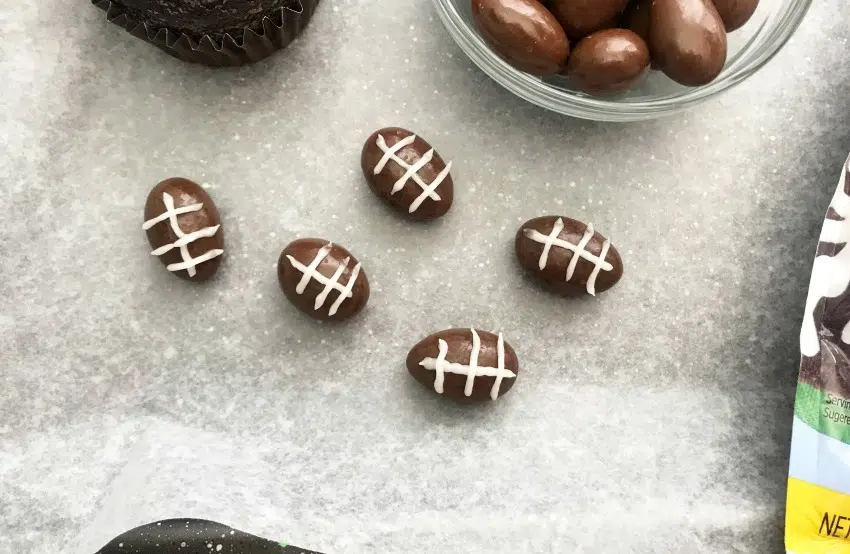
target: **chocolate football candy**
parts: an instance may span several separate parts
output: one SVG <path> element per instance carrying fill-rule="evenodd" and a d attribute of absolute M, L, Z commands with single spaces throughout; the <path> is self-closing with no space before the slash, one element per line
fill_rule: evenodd
<path fill-rule="evenodd" d="M 416 380 L 437 393 L 461 402 L 470 403 L 495 400 L 514 386 L 519 369 L 517 355 L 511 346 L 504 341 L 503 336 L 473 329 L 449 329 L 434 334 L 424 339 L 410 350 L 406 363 L 409 372 Z"/>
<path fill-rule="evenodd" d="M 484 40 L 503 58 L 510 64 L 520 70 L 534 75 L 543 76 L 553 75 L 561 71 L 569 54 L 569 42 L 567 36 L 553 14 L 537 0 L 472 0 L 472 12 L 476 27 Z"/>
<path fill-rule="evenodd" d="M 452 163 L 446 164 L 438 153 L 423 139 L 412 132 L 401 128 L 389 127 L 374 132 L 365 143 L 361 155 L 361 167 L 372 191 L 388 205 L 416 220 L 431 220 L 444 215 L 451 207 L 453 200 L 453 182 L 450 172 Z"/>
<path fill-rule="evenodd" d="M 273 541 L 243 532 L 228 526 L 212 521 L 188 518 L 157 521 L 134 528 L 116 537 L 95 554 L 226 554 L 230 553 L 249 554 L 321 554 L 314 551 L 307 550 L 278 541 Z"/>
<path fill-rule="evenodd" d="M 517 233 L 515 243 L 516 254 L 520 264 L 556 292 L 570 296 L 580 295 L 585 293 L 593 295 L 611 288 L 623 275 L 623 264 L 617 249 L 612 246 L 609 240 L 595 231 L 592 225 L 562 216 L 545 216 L 530 220 L 523 224 Z"/>
<path fill-rule="evenodd" d="M 700 86 L 713 81 L 720 73 L 725 65 L 727 54 L 727 39 L 725 26 L 717 10 L 711 0 L 653 0 L 649 33 L 649 45 L 654 64 L 669 77 L 680 84 L 690 86 Z"/>
<path fill-rule="evenodd" d="M 278 276 L 280 285 L 287 299 L 304 313 L 321 320 L 340 321 L 354 316 L 364 308 L 370 296 L 369 282 L 357 259 L 344 248 L 323 239 L 307 238 L 293 241 L 281 253 L 278 263 Z"/>
<path fill-rule="evenodd" d="M 573 50 L 567 65 L 567 74 L 575 87 L 590 94 L 608 94 L 621 92 L 627 90 L 643 76 L 650 64 L 650 55 L 648 47 L 642 38 L 628 29 L 608 29 L 593 33 L 580 41 Z"/>
<path fill-rule="evenodd" d="M 159 257 L 168 270 L 183 278 L 198 282 L 207 280 L 216 273 L 222 258 L 224 241 L 220 215 L 211 197 L 199 184 L 183 178 L 170 178 L 159 183 L 149 193 L 145 206 L 143 227 L 153 250 L 152 255 Z"/>

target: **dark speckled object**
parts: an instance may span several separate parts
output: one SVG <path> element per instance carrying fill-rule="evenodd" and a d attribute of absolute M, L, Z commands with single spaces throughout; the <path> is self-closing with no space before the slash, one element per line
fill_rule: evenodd
<path fill-rule="evenodd" d="M 209 35 L 221 38 L 225 33 L 235 37 L 240 36 L 245 28 L 258 28 L 258 24 L 264 16 L 271 16 L 283 8 L 300 11 L 299 0 L 120 0 L 114 3 L 122 5 L 129 16 L 157 27 L 168 27 L 176 31 L 192 35 Z"/>
<path fill-rule="evenodd" d="M 157 46 L 171 55 L 185 61 L 213 66 L 235 66 L 255 62 L 289 45 L 307 25 L 320 0 L 91 0 L 94 4 L 106 11 L 108 20 L 119 25 L 133 35 Z"/>
<path fill-rule="evenodd" d="M 252 535 L 213 521 L 194 519 L 171 519 L 151 523 L 135 528 L 120 535 L 99 550 L 96 554 L 288 554 L 321 554 L 314 551 L 306 550 L 283 542 L 273 541 Z"/>

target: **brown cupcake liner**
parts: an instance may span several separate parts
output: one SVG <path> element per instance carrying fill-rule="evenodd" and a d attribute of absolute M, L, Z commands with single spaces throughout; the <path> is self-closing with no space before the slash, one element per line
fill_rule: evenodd
<path fill-rule="evenodd" d="M 263 16 L 261 23 L 261 32 L 247 27 L 243 30 L 241 37 L 235 38 L 226 33 L 220 40 L 207 35 L 196 38 L 169 28 L 155 27 L 143 21 L 137 21 L 126 14 L 121 6 L 110 0 L 91 0 L 94 5 L 106 11 L 107 20 L 121 27 L 132 35 L 156 46 L 167 53 L 183 61 L 217 67 L 246 65 L 258 61 L 287 46 L 298 36 L 307 25 L 314 12 L 319 0 L 299 0 L 301 7 L 300 11 L 285 7 L 269 16 Z"/>

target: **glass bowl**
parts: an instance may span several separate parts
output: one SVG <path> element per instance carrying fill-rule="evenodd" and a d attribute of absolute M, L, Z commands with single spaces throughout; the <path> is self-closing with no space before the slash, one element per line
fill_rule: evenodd
<path fill-rule="evenodd" d="M 790 38 L 801 22 L 811 4 L 811 0 L 761 0 L 758 9 L 745 26 L 728 35 L 728 57 L 723 71 L 712 83 L 699 87 L 685 87 L 674 82 L 658 71 L 651 71 L 643 82 L 637 88 L 616 97 L 597 98 L 570 89 L 568 80 L 563 77 L 540 78 L 515 69 L 497 55 L 481 38 L 474 26 L 471 11 L 471 0 L 434 0 L 439 16 L 452 37 L 472 61 L 497 82 L 521 98 L 547 109 L 567 115 L 591 120 L 624 122 L 650 119 L 677 112 L 702 102 L 740 83 L 766 64 Z"/>

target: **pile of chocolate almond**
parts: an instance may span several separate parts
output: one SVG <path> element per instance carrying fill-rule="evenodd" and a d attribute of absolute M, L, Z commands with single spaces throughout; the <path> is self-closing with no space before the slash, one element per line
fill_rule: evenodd
<path fill-rule="evenodd" d="M 674 81 L 687 86 L 700 86 L 711 82 L 721 73 L 727 57 L 727 33 L 736 30 L 746 23 L 757 8 L 758 0 L 472 0 L 472 11 L 477 29 L 486 42 L 505 60 L 518 69 L 538 76 L 567 75 L 573 88 L 594 95 L 609 95 L 623 92 L 635 86 L 650 67 L 661 71 Z"/>

